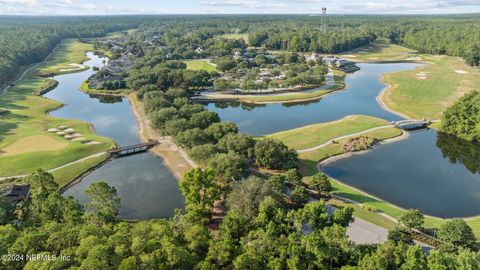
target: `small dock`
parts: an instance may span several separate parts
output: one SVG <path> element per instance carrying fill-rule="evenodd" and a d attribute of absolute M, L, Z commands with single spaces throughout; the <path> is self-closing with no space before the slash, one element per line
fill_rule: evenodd
<path fill-rule="evenodd" d="M 137 144 L 118 148 L 107 151 L 109 152 L 107 153 L 114 157 L 118 157 L 128 155 L 144 152 L 151 148 L 160 143 L 157 141 L 153 141 L 153 140 L 145 143 Z"/>
<path fill-rule="evenodd" d="M 397 121 L 390 123 L 393 125 L 397 128 L 404 130 L 412 130 L 425 128 L 429 126 L 432 122 L 429 120 L 400 120 L 402 121 Z"/>

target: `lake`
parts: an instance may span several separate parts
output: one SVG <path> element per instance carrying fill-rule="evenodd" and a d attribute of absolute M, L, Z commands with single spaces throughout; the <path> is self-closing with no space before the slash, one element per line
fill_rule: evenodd
<path fill-rule="evenodd" d="M 120 217 L 127 219 L 141 219 L 169 217 L 173 215 L 175 209 L 184 207 L 184 200 L 178 185 L 178 181 L 165 166 L 163 160 L 149 152 L 121 158 L 108 163 L 100 168 L 93 171 L 80 182 L 67 190 L 63 195 L 76 197 L 81 203 L 87 203 L 87 198 L 84 192 L 92 182 L 102 180 L 115 187 L 121 199 Z M 53 78 L 59 82 L 57 87 L 43 96 L 60 101 L 66 106 L 51 113 L 54 117 L 79 119 L 93 124 L 97 134 L 111 138 L 120 145 L 127 145 L 140 143 L 137 123 L 133 115 L 128 99 L 117 97 L 98 97 L 86 94 L 78 90 L 84 80 L 95 72 L 91 69 L 82 72 L 62 75 Z M 92 53 L 88 53 L 89 60 L 83 64 L 92 67 L 103 67 L 102 61 L 107 59 L 96 56 Z"/>
<path fill-rule="evenodd" d="M 466 217 L 480 214 L 480 146 L 429 130 L 411 132 L 407 139 L 379 146 L 365 154 L 353 156 L 335 161 L 323 167 L 324 172 L 340 181 L 404 208 L 416 208 L 426 214 L 447 218 L 454 217 Z M 385 110 L 378 104 L 376 97 L 386 87 L 380 80 L 383 74 L 406 70 L 411 70 L 421 65 L 409 63 L 393 63 L 389 64 L 357 64 L 362 69 L 346 77 L 348 86 L 346 90 L 335 92 L 318 101 L 298 104 L 279 104 L 255 105 L 236 102 L 230 103 L 220 102 L 207 104 L 209 109 L 217 112 L 222 120 L 236 122 L 241 131 L 253 135 L 264 135 L 317 123 L 335 121 L 348 115 L 361 114 L 375 116 L 389 121 L 402 119 L 400 117 Z"/>
<path fill-rule="evenodd" d="M 467 142 L 430 130 L 410 132 L 409 138 L 397 142 L 384 144 L 364 154 L 354 155 L 350 157 L 337 160 L 329 164 L 322 166 L 322 170 L 332 177 L 339 179 L 344 183 L 353 186 L 370 194 L 404 208 L 418 208 L 422 213 L 444 218 L 461 217 L 468 217 L 480 214 L 480 146 Z"/>
<path fill-rule="evenodd" d="M 360 70 L 346 77 L 347 89 L 335 92 L 317 101 L 305 103 L 293 104 L 275 104 L 255 105 L 236 102 L 227 103 L 223 102 L 211 103 L 207 105 L 209 110 L 217 112 L 223 121 L 229 121 L 237 123 L 240 131 L 256 136 L 269 134 L 313 124 L 337 120 L 349 115 L 360 114 L 373 116 L 385 119 L 389 121 L 402 119 L 401 117 L 384 110 L 377 102 L 376 97 L 387 86 L 380 81 L 382 74 L 390 73 L 399 71 L 412 70 L 422 65 L 414 63 L 396 63 L 392 64 L 358 64 Z"/>

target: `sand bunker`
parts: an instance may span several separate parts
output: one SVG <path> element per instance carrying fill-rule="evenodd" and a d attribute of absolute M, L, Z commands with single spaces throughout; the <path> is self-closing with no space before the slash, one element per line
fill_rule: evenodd
<path fill-rule="evenodd" d="M 405 60 L 412 61 L 420 61 L 423 59 L 420 57 L 410 57 Z"/>
<path fill-rule="evenodd" d="M 77 138 L 82 137 L 82 134 L 78 133 L 75 133 L 70 136 Z"/>
<path fill-rule="evenodd" d="M 89 142 L 84 143 L 87 145 L 97 145 L 101 144 L 101 142 L 95 141 L 91 141 Z"/>
<path fill-rule="evenodd" d="M 69 129 L 65 129 L 64 131 L 70 133 L 70 132 L 74 132 L 75 130 L 72 128 L 67 128 Z"/>
<path fill-rule="evenodd" d="M 377 60 L 379 58 L 377 57 L 372 57 L 367 59 L 373 60 Z"/>
<path fill-rule="evenodd" d="M 85 67 L 86 66 L 79 64 L 75 63 L 71 63 L 68 65 L 73 67 L 75 68 L 65 69 L 61 69 L 58 71 L 63 72 L 74 71 L 84 69 Z"/>
<path fill-rule="evenodd" d="M 417 79 L 423 80 L 427 79 L 427 74 L 425 72 L 421 72 L 416 74 Z"/>
<path fill-rule="evenodd" d="M 65 132 L 56 132 L 56 134 L 61 135 L 61 136 L 65 135 Z"/>
<path fill-rule="evenodd" d="M 355 56 L 357 55 L 346 54 L 348 55 L 342 55 L 342 57 L 353 58 L 357 57 Z"/>
<path fill-rule="evenodd" d="M 69 127 L 62 125 L 61 125 L 57 127 L 59 128 L 58 129 L 64 130 L 65 129 Z"/>
<path fill-rule="evenodd" d="M 77 137 L 73 139 L 71 140 L 73 141 L 81 141 L 85 140 L 85 137 Z"/>
<path fill-rule="evenodd" d="M 48 132 L 58 132 L 58 129 L 56 128 L 51 128 L 46 131 Z"/>
<path fill-rule="evenodd" d="M 466 74 L 469 72 L 462 70 L 455 70 L 455 73 L 462 74 Z"/>

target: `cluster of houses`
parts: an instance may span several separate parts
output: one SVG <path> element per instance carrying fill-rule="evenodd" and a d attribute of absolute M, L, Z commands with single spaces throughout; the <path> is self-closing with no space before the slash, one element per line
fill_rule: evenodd
<path fill-rule="evenodd" d="M 120 56 L 115 59 L 111 60 L 104 66 L 101 69 L 103 76 L 96 76 L 96 74 L 92 75 L 88 80 L 88 89 L 107 89 L 106 85 L 110 86 L 110 88 L 117 89 L 121 86 L 125 85 L 124 78 L 123 76 L 134 64 L 135 57 L 138 55 L 136 48 L 132 47 L 125 47 L 123 44 L 123 39 L 117 38 L 118 39 L 107 40 L 104 44 L 111 49 L 120 52 Z"/>
<path fill-rule="evenodd" d="M 14 206 L 18 205 L 20 202 L 28 200 L 29 195 L 30 191 L 30 185 L 12 185 L 0 191 L 1 198 L 2 197 L 7 201 L 11 203 Z"/>
<path fill-rule="evenodd" d="M 316 53 L 312 53 L 312 54 L 304 58 L 307 62 L 312 61 L 316 61 L 320 59 L 325 65 L 335 67 L 344 71 L 349 72 L 355 71 L 359 69 L 356 65 L 356 63 L 348 60 L 344 58 L 340 58 L 336 56 L 326 56 L 322 57 L 322 56 Z"/>

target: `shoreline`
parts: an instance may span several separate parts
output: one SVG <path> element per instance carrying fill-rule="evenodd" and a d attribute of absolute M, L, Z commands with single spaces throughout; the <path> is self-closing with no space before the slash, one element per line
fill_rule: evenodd
<path fill-rule="evenodd" d="M 143 104 L 136 99 L 135 92 L 125 96 L 128 98 L 132 112 L 138 125 L 138 134 L 139 138 L 143 143 L 150 139 L 157 140 L 161 143 L 150 150 L 148 150 L 157 156 L 162 158 L 166 167 L 173 175 L 176 179 L 180 181 L 185 173 L 189 170 L 198 166 L 189 158 L 187 153 L 176 145 L 170 137 L 162 136 L 150 126 L 148 117 L 145 114 Z"/>

